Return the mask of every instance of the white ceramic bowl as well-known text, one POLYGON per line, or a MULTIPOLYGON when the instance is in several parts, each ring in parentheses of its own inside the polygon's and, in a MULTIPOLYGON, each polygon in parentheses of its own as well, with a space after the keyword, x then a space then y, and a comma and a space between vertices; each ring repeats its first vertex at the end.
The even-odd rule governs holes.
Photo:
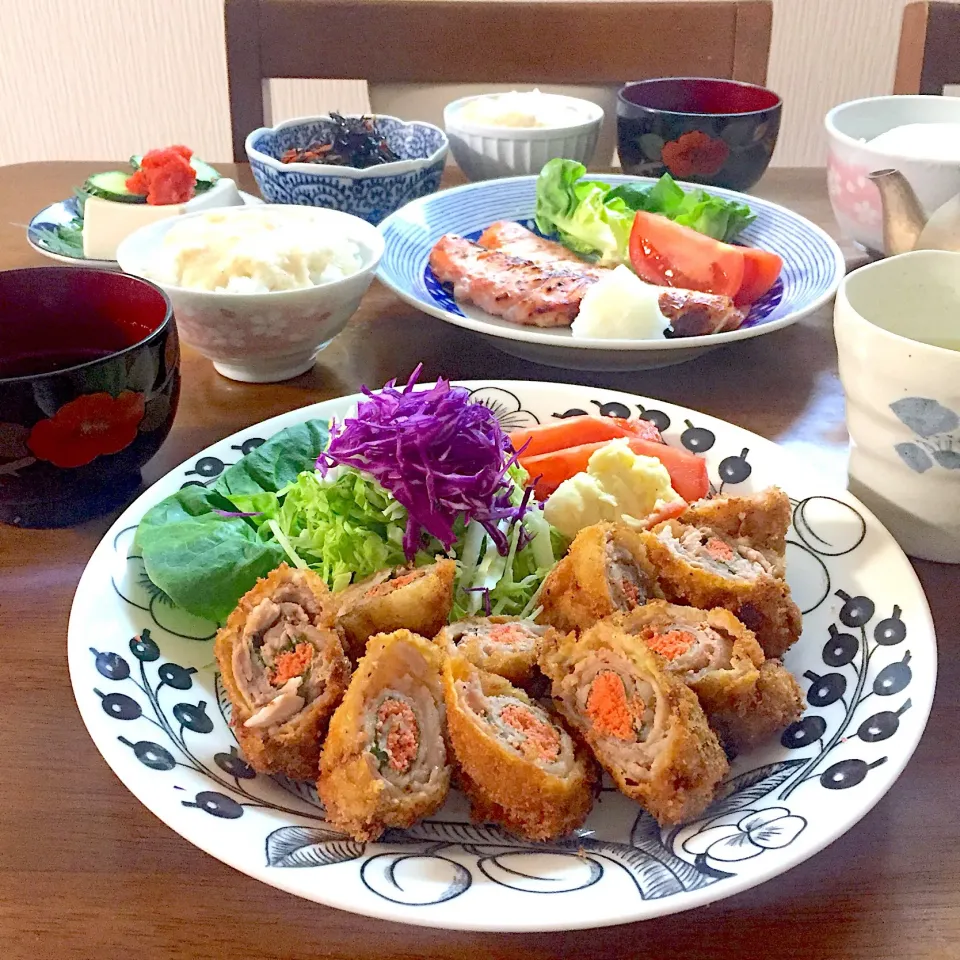
POLYGON ((832 207, 840 228, 846 236, 872 252, 882 252, 882 213, 879 192, 866 175, 879 169, 892 168, 900 170, 910 183, 928 215, 960 191, 960 163, 917 160, 877 149, 863 142, 897 126, 918 123, 960 122, 960 98, 937 96, 910 95, 868 98, 840 104, 826 114, 825 123, 829 143, 828 164, 828 187, 832 207))
POLYGON ((524 175, 538 174, 546 162, 557 157, 575 160, 589 166, 596 148, 604 113, 601 107, 587 100, 553 94, 540 94, 545 104, 572 109, 579 119, 566 125, 546 127, 504 127, 477 123, 461 115, 466 104, 488 97, 495 98, 503 94, 462 97, 444 108, 444 124, 454 158, 465 176, 472 181, 524 175))
POLYGON ((955 320, 960 313, 960 252, 922 250, 881 260, 853 272, 841 284, 835 304, 835 329, 839 359, 839 370, 846 396, 847 423, 851 439, 850 491, 876 514, 910 556, 943 562, 960 563, 960 331, 955 320))
MULTIPOLYGON (((211 360, 218 372, 230 379, 248 382, 274 382, 289 379, 311 369, 320 350, 343 329, 372 282, 384 250, 383 240, 376 228, 360 218, 339 211, 291 205, 286 208, 294 218, 301 217, 314 229, 324 226, 356 242, 363 260, 361 269, 349 277, 305 289, 265 293, 238 294, 193 290, 153 280, 167 292, 173 305, 178 330, 184 342, 211 360)), ((151 279, 151 267, 156 265, 158 248, 173 225, 206 215, 201 213, 159 222, 137 230, 121 243, 116 258, 124 272, 151 279)), ((262 207, 236 210, 232 215, 242 217, 261 211, 262 207)))

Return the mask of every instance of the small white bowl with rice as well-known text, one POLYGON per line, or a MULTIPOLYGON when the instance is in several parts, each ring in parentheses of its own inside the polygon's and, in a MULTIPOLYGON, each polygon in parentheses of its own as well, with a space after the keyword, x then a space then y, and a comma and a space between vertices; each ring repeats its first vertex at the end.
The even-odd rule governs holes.
POLYGON ((893 168, 900 171, 912 186, 928 216, 936 209, 960 191, 960 98, 923 95, 892 95, 857 100, 837 105, 825 115, 825 126, 828 138, 828 190, 835 217, 844 235, 876 255, 883 250, 882 210, 879 191, 868 175, 877 170, 893 168))
POLYGON ((236 381, 265 383, 290 379, 312 368, 318 353, 345 327, 374 278, 385 245, 378 229, 356 216, 337 211, 296 205, 270 204, 197 213, 152 224, 129 235, 117 250, 117 262, 125 272, 151 280, 163 288, 172 301, 179 334, 184 342, 212 361, 219 374, 236 381))
POLYGON ((588 166, 595 152, 604 115, 603 109, 592 101, 534 90, 469 96, 451 102, 444 108, 443 121, 453 157, 464 174, 471 181, 535 174, 551 159, 560 158, 575 160, 588 166))

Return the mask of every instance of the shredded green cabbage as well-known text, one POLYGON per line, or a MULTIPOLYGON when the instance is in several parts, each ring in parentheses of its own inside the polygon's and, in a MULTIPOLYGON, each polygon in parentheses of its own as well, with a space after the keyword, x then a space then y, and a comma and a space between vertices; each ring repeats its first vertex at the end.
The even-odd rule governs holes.
MULTIPOLYGON (((279 492, 229 497, 238 510, 259 512, 253 520, 263 536, 275 538, 295 565, 305 564, 318 573, 335 593, 384 569, 408 564, 403 543, 408 519, 406 509, 368 475, 348 466, 331 470, 325 480, 316 470, 305 470, 279 492)), ((508 551, 504 556, 479 521, 458 519, 454 526, 455 542, 449 551, 436 539, 428 540, 413 559, 416 566, 431 564, 438 556, 453 556, 458 566, 451 621, 478 614, 488 608, 492 614, 515 616, 533 614, 541 583, 565 550, 566 542, 546 521, 540 508, 535 506, 525 511, 520 523, 500 522, 500 531, 507 537, 508 551)), ((516 507, 522 502, 527 475, 519 465, 513 465, 506 475, 512 487, 509 498, 516 507)))

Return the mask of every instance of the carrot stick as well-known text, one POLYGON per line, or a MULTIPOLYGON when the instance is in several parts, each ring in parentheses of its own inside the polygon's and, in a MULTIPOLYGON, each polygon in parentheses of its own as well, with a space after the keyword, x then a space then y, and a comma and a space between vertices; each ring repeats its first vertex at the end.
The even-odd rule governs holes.
POLYGON ((509 437, 515 450, 523 450, 523 457, 533 457, 587 444, 600 442, 622 437, 631 438, 636 437, 655 442, 662 442, 659 432, 651 422, 639 419, 633 420, 610 417, 584 415, 562 419, 527 429, 519 429, 510 433, 509 437))

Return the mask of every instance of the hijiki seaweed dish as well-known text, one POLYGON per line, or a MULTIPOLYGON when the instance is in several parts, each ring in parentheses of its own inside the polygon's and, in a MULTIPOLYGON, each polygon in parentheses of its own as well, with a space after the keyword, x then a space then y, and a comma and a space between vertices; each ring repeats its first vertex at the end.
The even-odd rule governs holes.
POLYGON ((287 149, 280 157, 281 163, 313 163, 346 166, 362 169, 397 161, 401 158, 389 145, 382 133, 377 129, 375 120, 370 116, 346 117, 333 111, 330 115, 333 128, 325 140, 312 143, 305 147, 287 149))

